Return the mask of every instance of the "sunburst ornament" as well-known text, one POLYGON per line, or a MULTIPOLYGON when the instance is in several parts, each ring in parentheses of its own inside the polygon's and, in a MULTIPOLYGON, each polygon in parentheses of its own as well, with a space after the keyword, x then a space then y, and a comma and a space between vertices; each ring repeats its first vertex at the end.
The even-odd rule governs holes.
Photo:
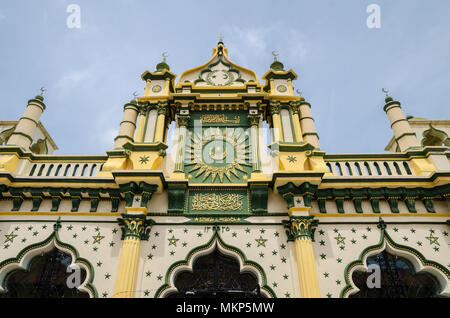
POLYGON ((203 176, 202 183, 210 177, 213 183, 217 177, 222 183, 225 176, 231 183, 232 175, 239 179, 242 174, 248 174, 244 167, 252 165, 249 162, 249 149, 248 136, 243 129, 239 129, 212 127, 203 130, 203 135, 196 131, 190 136, 191 142, 188 151, 190 155, 191 163, 187 163, 186 166, 193 165, 188 173, 195 172, 195 178, 203 176))

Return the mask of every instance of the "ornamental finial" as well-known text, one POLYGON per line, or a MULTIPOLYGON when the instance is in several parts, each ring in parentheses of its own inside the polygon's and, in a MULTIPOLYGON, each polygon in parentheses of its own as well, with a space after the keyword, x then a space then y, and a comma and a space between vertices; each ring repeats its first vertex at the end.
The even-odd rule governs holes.
POLYGON ((168 57, 168 56, 167 52, 163 52, 162 54, 163 60, 163 62, 166 62, 166 57, 168 57))
POLYGON ((45 87, 41 87, 40 89, 41 93, 42 96, 46 90, 45 87))
POLYGON ((277 56, 280 55, 275 52, 277 51, 272 51, 272 55, 274 56, 274 61, 277 61, 277 56))
POLYGON ((382 88, 382 92, 386 94, 386 97, 390 96, 388 95, 389 91, 384 88, 382 88))

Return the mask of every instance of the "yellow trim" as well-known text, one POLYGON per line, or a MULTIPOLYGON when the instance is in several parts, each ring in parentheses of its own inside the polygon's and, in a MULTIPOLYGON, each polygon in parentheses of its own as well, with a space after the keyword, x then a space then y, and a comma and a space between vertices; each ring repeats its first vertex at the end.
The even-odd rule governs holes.
POLYGON ((145 207, 125 207, 126 211, 129 212, 144 212, 142 213, 147 214, 147 208, 145 207))
POLYGON ((296 239, 294 243, 297 263, 299 279, 300 283, 300 289, 302 298, 320 298, 319 282, 318 281, 317 266, 315 260, 312 243, 311 239, 296 239))
POLYGON ((137 129, 136 136, 136 142, 144 142, 144 134, 146 119, 146 115, 144 114, 145 115, 140 115, 137 129))
POLYGON ((343 213, 309 213, 316 217, 381 217, 379 216, 386 217, 442 217, 446 218, 450 217, 450 213, 397 213, 393 213, 390 212, 386 213, 347 213, 349 214, 343 213))
POLYGON ((1 211, 0 215, 11 215, 15 216, 16 215, 25 216, 23 215, 32 216, 48 215, 55 216, 91 216, 89 217, 98 216, 109 216, 116 217, 120 216, 120 212, 49 212, 45 211, 39 212, 16 212, 18 211, 10 212, 5 212, 1 211))
POLYGON ((140 240, 135 238, 125 238, 123 242, 120 258, 119 267, 117 275, 116 283, 113 296, 115 298, 133 298, 135 291, 136 276, 139 258, 140 246, 140 240))

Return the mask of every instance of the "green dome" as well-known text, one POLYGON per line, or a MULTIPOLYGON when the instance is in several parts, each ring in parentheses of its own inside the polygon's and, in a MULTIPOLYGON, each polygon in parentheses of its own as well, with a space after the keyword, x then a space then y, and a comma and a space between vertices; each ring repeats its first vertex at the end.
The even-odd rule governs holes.
POLYGON ((386 103, 394 101, 393 100, 393 98, 389 96, 386 96, 385 101, 386 103))
POLYGON ((156 67, 156 71, 159 72, 161 72, 165 70, 169 71, 170 69, 169 65, 163 61, 163 62, 158 63, 156 67))
POLYGON ((301 96, 300 101, 305 101, 305 99, 306 98, 302 97, 301 96))
POLYGON ((36 96, 35 99, 40 100, 42 103, 44 100, 44 99, 43 95, 40 94, 36 96))
POLYGON ((138 103, 136 99, 133 99, 128 103, 134 105, 138 105, 138 103))
POLYGON ((276 71, 283 71, 284 69, 284 65, 280 62, 276 60, 277 61, 275 61, 271 64, 270 68, 276 71))

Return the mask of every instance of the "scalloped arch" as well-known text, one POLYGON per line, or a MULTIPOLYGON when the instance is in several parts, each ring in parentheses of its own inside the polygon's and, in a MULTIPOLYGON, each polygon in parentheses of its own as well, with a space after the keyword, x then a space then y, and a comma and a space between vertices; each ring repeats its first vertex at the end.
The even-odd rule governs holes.
POLYGON ((240 273, 248 272, 252 273, 257 277, 259 285, 261 286, 261 292, 267 297, 276 298, 275 292, 267 285, 266 274, 260 265, 252 261, 247 260, 245 254, 238 248, 228 245, 223 241, 218 232, 215 232, 208 243, 197 247, 191 250, 183 261, 179 261, 172 264, 168 269, 165 276, 165 284, 158 289, 155 294, 155 298, 161 298, 166 297, 169 293, 177 291, 177 289, 174 284, 175 277, 179 273, 186 270, 192 272, 194 263, 198 257, 209 254, 211 252, 217 247, 221 252, 238 260, 240 267, 240 273))
POLYGON ((91 298, 97 298, 98 294, 96 288, 92 283, 94 278, 94 269, 88 260, 80 257, 78 251, 71 245, 60 241, 57 230, 55 230, 52 234, 44 240, 30 245, 21 250, 15 258, 10 258, 1 262, 0 265, 0 293, 5 292, 7 287, 5 285, 7 276, 17 269, 23 269, 28 271, 33 258, 42 252, 50 251, 53 247, 59 249, 69 254, 72 259, 72 263, 68 266, 78 265, 87 271, 86 280, 80 285, 79 290, 87 292, 91 298))
POLYGON ((354 271, 359 269, 368 270, 368 268, 366 264, 367 258, 380 252, 385 249, 392 253, 405 258, 410 261, 413 266, 416 273, 423 271, 431 274, 437 278, 442 288, 441 296, 450 297, 450 291, 449 281, 450 277, 450 271, 440 264, 436 262, 428 260, 418 251, 410 247, 395 243, 386 231, 382 229, 379 243, 375 245, 368 247, 361 252, 359 259, 348 264, 345 269, 345 279, 346 285, 340 293, 340 298, 346 298, 360 290, 354 285, 351 277, 354 271))

